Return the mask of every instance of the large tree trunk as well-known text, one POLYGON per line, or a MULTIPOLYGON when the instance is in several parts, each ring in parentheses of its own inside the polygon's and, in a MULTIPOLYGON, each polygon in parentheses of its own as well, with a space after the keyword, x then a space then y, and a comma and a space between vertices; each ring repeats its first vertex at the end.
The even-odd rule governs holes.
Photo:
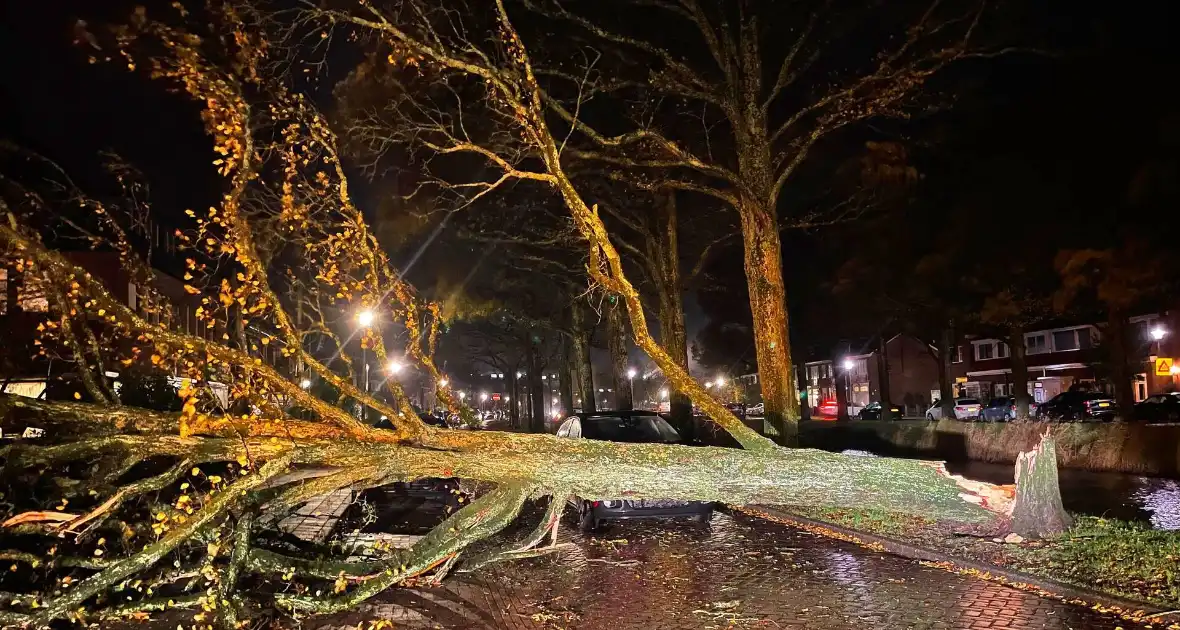
POLYGON ((618 296, 610 296, 607 306, 607 342, 611 363, 614 392, 615 410, 633 409, 631 385, 628 375, 627 330, 624 318, 623 306, 618 296))
POLYGON ((952 386, 951 373, 956 342, 953 327, 948 325, 942 329, 940 339, 940 386, 941 396, 940 403, 943 419, 954 419, 954 401, 955 397, 952 386))
POLYGON ((1012 325, 1009 331, 1009 347, 1012 370, 1012 392, 1017 408, 1016 413, 1017 419, 1028 419, 1030 406, 1028 387, 1028 371, 1024 330, 1022 325, 1012 325))
MULTIPOLYGON (((683 306, 683 292, 678 240, 679 234, 678 213, 674 193, 669 193, 663 203, 657 204, 656 238, 648 245, 648 260, 655 265, 650 271, 655 282, 658 301, 660 328, 660 344, 676 365, 688 371, 688 341, 683 306)), ((688 442, 696 441, 698 432, 692 414, 692 403, 684 393, 674 388, 669 388, 671 421, 688 442)))
POLYGON ((545 433, 545 426, 544 405, 546 393, 544 389, 544 382, 541 378, 542 374, 537 355, 538 351, 538 345, 530 340, 528 347, 528 373, 526 378, 528 385, 530 405, 530 414, 529 431, 535 433, 545 433))
POLYGON ((1109 344, 1111 368, 1111 378, 1113 382, 1115 398, 1120 414, 1125 418, 1129 417, 1134 407, 1133 385, 1131 380, 1129 368, 1129 356, 1127 344, 1127 319, 1126 314, 1123 310, 1116 308, 1108 308, 1108 324, 1106 333, 1109 339, 1109 344))
POLYGON ((1072 520, 1063 507, 1058 477, 1054 440, 1047 431, 1033 450, 1019 453, 1015 471, 1016 491, 1012 512, 1011 531, 1026 538, 1045 538, 1065 532, 1072 524, 1072 520))
POLYGON ((780 432, 780 443, 791 446, 798 443, 799 407, 791 363, 785 290, 782 273, 781 247, 778 224, 774 212, 752 200, 743 200, 739 212, 742 224, 745 271, 753 320, 755 349, 766 419, 780 432))
POLYGON ((573 333, 573 366, 577 373, 577 391, 580 398, 580 407, 582 411, 588 413, 596 411, 593 375, 593 366, 590 353, 590 339, 592 332, 586 325, 584 307, 579 303, 574 303, 571 313, 573 333))
POLYGON ((574 412, 574 386, 573 379, 576 371, 572 359, 572 349, 573 339, 563 334, 560 339, 560 353, 558 365, 559 391, 560 410, 556 410, 562 418, 574 412))
POLYGON ((879 339, 878 364, 878 378, 880 390, 880 401, 882 404, 881 419, 886 421, 895 419, 892 410, 892 401, 890 385, 887 340, 885 336, 881 335, 879 339))
POLYGON ((516 429, 521 429, 520 418, 520 401, 518 387, 518 380, 515 370, 505 372, 505 376, 508 381, 508 406, 509 410, 510 426, 516 429))

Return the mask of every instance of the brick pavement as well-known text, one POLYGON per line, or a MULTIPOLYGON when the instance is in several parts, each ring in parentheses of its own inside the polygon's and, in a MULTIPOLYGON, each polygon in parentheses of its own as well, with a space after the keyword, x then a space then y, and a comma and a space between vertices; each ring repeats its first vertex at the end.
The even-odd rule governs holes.
POLYGON ((563 537, 578 544, 563 555, 499 565, 475 575, 452 578, 441 587, 391 591, 345 615, 303 621, 302 628, 343 629, 377 619, 390 619, 399 628, 649 630, 756 628, 825 630, 878 628, 899 629, 974 629, 994 628, 1067 630, 1129 628, 1133 625, 1106 614, 981 580, 965 577, 747 516, 718 514, 709 529, 674 523, 635 523, 610 526, 602 533, 588 538, 566 526, 563 537))

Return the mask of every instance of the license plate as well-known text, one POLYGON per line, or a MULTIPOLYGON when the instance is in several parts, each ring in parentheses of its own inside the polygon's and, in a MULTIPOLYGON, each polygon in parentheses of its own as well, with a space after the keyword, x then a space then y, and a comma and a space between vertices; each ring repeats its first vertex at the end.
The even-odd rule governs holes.
POLYGON ((1110 405, 1111 404, 1106 402, 1102 402, 1097 406, 1102 407, 1109 407, 1110 405))

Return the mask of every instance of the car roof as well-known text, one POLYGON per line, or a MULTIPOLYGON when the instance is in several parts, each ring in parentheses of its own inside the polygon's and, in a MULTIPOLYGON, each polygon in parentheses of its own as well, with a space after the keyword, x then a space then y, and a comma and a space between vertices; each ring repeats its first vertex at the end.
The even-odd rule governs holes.
POLYGON ((613 411, 593 412, 578 412, 568 417, 577 417, 583 420, 590 418, 610 418, 635 417, 639 416, 654 417, 660 415, 656 412, 647 410, 611 410, 613 411))

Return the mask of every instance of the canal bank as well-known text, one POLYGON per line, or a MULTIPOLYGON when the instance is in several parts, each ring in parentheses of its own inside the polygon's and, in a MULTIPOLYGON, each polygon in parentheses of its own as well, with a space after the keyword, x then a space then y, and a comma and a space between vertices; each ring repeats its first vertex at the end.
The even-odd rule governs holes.
POLYGON ((889 456, 929 458, 951 462, 981 462, 1012 465, 1020 452, 1030 450, 1047 429, 1056 437, 1060 468, 1175 478, 1180 478, 1180 424, 1163 425, 1131 423, 1055 423, 1033 422, 991 423, 980 422, 905 420, 897 421, 804 422, 800 429, 802 446, 835 451, 854 449, 889 456))

